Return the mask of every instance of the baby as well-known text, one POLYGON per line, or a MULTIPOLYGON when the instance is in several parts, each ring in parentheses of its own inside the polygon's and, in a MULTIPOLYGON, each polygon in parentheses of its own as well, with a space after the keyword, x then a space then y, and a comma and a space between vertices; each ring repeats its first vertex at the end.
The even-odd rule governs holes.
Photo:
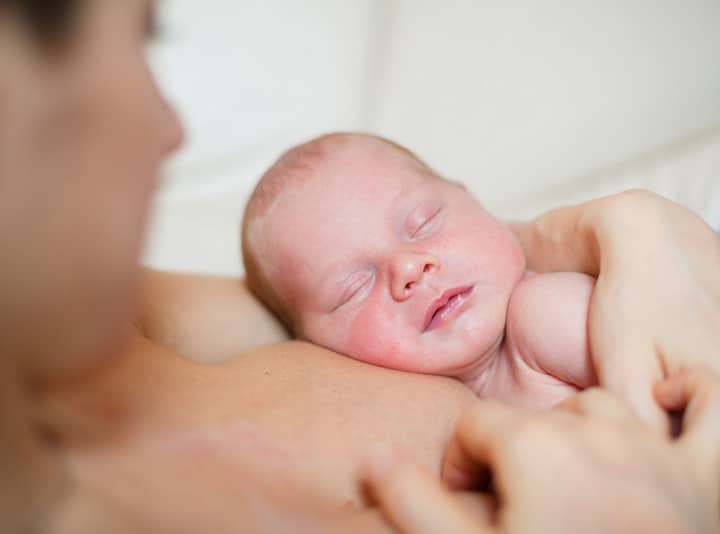
POLYGON ((579 273, 536 274, 526 270, 523 251, 508 226, 485 211, 461 185, 442 178, 408 150, 382 138, 359 134, 330 134, 301 145, 284 154, 261 179, 246 208, 242 231, 243 254, 249 287, 280 317, 294 335, 370 364, 401 370, 457 377, 481 398, 491 398, 522 406, 548 407, 597 382, 590 356, 586 334, 587 310, 595 279, 579 273))

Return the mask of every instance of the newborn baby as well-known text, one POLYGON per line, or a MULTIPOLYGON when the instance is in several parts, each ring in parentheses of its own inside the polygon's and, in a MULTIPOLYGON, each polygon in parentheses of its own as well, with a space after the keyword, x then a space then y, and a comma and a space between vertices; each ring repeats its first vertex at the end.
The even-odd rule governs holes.
POLYGON ((595 279, 579 273, 536 274, 526 270, 523 251, 508 226, 488 213, 461 185, 442 178, 407 149, 375 136, 356 134, 331 134, 298 146, 282 156, 262 178, 249 201, 243 222, 242 239, 248 286, 279 316, 294 335, 370 364, 401 370, 457 377, 482 398, 491 398, 522 406, 548 407, 597 382, 589 353, 586 331, 588 305, 595 279))

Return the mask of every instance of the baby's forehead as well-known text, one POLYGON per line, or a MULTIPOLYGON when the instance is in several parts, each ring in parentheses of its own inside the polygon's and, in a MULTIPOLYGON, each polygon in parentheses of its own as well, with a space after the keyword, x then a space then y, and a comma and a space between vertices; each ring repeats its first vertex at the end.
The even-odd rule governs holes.
POLYGON ((395 198, 405 193, 416 196, 421 194, 434 184, 444 181, 408 151, 377 139, 349 139, 333 148, 325 150, 300 148, 298 154, 291 151, 281 159, 266 179, 265 188, 272 192, 269 196, 272 200, 261 218, 266 222, 264 234, 289 231, 288 226, 298 224, 307 228, 308 224, 342 225, 346 230, 362 224, 364 214, 368 217, 377 216, 385 209, 390 208, 395 198))
POLYGON ((317 163, 312 178, 305 183, 317 182, 317 190, 321 192, 324 187, 338 187, 352 192, 370 187, 379 192, 395 190, 411 184, 417 188, 429 183, 428 178, 437 178, 429 169, 406 154, 391 147, 361 145, 356 147, 350 146, 327 157, 317 163))

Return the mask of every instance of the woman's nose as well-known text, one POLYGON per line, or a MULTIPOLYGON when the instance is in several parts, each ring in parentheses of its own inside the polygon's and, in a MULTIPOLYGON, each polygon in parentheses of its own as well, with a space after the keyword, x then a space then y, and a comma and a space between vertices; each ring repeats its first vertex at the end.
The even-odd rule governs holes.
POLYGON ((391 293, 394 299, 398 301, 404 301, 412 295, 416 288, 418 283, 428 274, 438 269, 440 264, 437 257, 427 254, 405 253, 395 254, 392 260, 390 268, 391 272, 391 293))

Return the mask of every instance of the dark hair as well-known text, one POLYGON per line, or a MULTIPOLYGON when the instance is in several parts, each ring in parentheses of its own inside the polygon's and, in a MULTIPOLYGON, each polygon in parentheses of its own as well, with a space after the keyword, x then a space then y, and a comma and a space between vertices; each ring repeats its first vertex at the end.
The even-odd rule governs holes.
POLYGON ((69 32, 77 15, 80 5, 86 0, 0 0, 0 11, 8 11, 19 17, 28 27, 34 36, 43 44, 58 44, 69 32))

